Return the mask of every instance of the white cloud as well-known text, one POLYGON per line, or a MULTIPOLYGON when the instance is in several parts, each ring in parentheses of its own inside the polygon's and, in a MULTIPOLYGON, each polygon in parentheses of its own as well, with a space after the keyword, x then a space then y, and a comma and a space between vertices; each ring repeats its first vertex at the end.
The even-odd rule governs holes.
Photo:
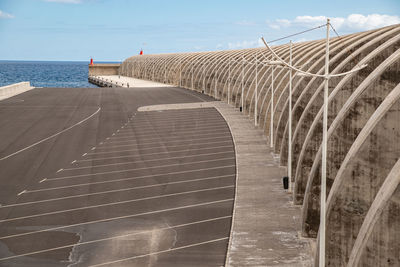
POLYGON ((14 18, 14 16, 10 14, 4 12, 0 10, 0 19, 9 19, 14 18))
POLYGON ((81 0, 45 0, 46 2, 50 2, 63 3, 72 4, 76 4, 81 3, 81 0))
MULTIPOLYGON (((347 31, 356 30, 360 31, 373 29, 400 23, 400 17, 396 16, 376 14, 365 15, 359 14, 352 14, 346 17, 334 17, 330 18, 331 22, 335 29, 347 31)), ((297 26, 308 27, 313 27, 321 25, 326 23, 327 17, 323 16, 298 16, 292 20, 282 19, 278 19, 272 22, 267 22, 270 28, 275 29, 279 29, 283 27, 297 26)))
POLYGON ((254 48, 263 46, 263 44, 261 40, 259 38, 258 40, 248 41, 249 40, 240 41, 232 43, 228 43, 228 48, 231 49, 237 49, 254 48))

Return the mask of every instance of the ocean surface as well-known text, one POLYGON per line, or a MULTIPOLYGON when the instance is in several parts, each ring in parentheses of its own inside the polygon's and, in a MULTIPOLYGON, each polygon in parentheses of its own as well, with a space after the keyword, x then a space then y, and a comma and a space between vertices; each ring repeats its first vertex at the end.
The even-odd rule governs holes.
POLYGON ((0 61, 0 87, 11 84, 23 81, 30 81, 31 85, 35 87, 98 87, 89 83, 88 82, 88 62, 49 61, 0 61))

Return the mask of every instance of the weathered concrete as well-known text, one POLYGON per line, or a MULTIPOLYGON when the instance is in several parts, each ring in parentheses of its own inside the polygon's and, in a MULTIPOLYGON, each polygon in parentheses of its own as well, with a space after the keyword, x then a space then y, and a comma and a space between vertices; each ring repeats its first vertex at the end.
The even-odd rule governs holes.
POLYGON ((90 76, 109 75, 118 75, 119 73, 119 69, 121 64, 117 64, 111 63, 109 64, 96 64, 90 65, 89 63, 89 71, 88 75, 90 76))
POLYGON ((21 83, 17 83, 1 87, 0 88, 0 100, 6 99, 19 94, 25 92, 34 88, 35 87, 30 86, 30 82, 19 82, 21 83))

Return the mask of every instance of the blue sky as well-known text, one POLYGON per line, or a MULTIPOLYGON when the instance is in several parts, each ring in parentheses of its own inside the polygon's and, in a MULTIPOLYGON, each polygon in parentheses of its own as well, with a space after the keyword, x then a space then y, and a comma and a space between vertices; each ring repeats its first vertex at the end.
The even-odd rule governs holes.
MULTIPOLYGON (((260 46, 259 37, 263 36, 269 40, 322 24, 326 16, 333 18, 333 24, 341 34, 366 30, 391 24, 400 23, 400 0, 337 0, 333 1, 315 0, 198 0, 144 0, 140 1, 116 0, 0 0, 0 60, 87 60, 91 57, 99 61, 119 61, 138 53, 143 47, 145 54, 234 49, 246 48, 260 46)), ((317 30, 292 39, 298 41, 324 38, 324 30, 317 30)))

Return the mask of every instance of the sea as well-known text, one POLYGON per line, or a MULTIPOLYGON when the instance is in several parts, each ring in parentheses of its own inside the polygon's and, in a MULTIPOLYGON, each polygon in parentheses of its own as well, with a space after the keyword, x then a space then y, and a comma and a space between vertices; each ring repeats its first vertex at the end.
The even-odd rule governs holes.
MULTIPOLYGON (((0 87, 7 85, 24 81, 30 81, 32 87, 75 87, 79 88, 84 87, 98 87, 88 82, 88 66, 89 62, 85 61, 10 61, 0 60, 0 87)), ((105 63, 103 62, 95 62, 98 63, 105 63)), ((106 62, 109 63, 116 63, 114 62, 106 62)))

